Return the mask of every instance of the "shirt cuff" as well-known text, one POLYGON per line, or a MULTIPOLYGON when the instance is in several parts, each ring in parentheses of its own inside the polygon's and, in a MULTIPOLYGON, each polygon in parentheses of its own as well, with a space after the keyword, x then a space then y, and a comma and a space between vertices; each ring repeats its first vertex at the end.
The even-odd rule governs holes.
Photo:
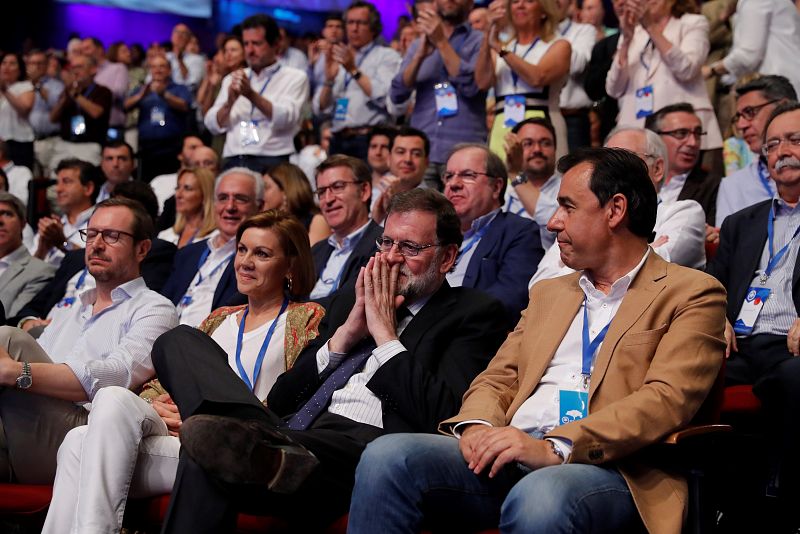
POLYGON ((482 420, 468 420, 466 421, 460 422, 452 427, 451 431, 454 436, 459 439, 461 438, 461 431, 460 427, 464 427, 465 425, 476 424, 480 424, 491 427, 492 426, 489 422, 482 420))
POLYGON ((380 366, 382 366, 392 358, 398 354, 406 351, 406 349, 399 340, 392 340, 381 345, 373 350, 372 354, 377 360, 380 366))
POLYGON ((545 438, 546 440, 552 442, 559 451, 563 456, 564 460, 561 463, 568 463, 571 455, 572 449, 572 445, 564 440, 557 438, 545 438))
POLYGON ((334 352, 329 350, 329 340, 319 349, 316 355, 318 372, 321 375, 328 367, 335 368, 343 361, 346 356, 345 353, 334 352))

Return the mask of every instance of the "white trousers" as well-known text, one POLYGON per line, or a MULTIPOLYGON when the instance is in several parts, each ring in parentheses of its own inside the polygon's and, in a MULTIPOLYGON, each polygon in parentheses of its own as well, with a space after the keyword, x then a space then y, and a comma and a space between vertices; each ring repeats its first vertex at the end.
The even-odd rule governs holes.
POLYGON ((179 439, 168 435, 167 427, 152 406, 127 389, 120 387, 104 387, 94 397, 87 425, 75 428, 68 433, 59 449, 53 497, 42 532, 46 534, 78 533, 83 534, 116 533, 121 530, 127 497, 148 497, 169 493, 172 489, 176 474, 180 447, 179 439))

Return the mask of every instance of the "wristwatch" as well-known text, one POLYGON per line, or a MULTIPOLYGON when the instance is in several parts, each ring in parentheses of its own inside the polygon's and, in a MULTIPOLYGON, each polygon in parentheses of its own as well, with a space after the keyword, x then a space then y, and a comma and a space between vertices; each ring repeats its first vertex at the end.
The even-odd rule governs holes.
POLYGON ((32 379, 30 363, 26 362, 23 362, 23 366, 22 373, 16 380, 16 385, 18 389, 27 389, 31 387, 32 383, 32 379))
POLYGON ((528 178, 526 174, 524 173, 519 173, 515 178, 511 180, 510 184, 515 188, 520 185, 528 182, 528 178))
POLYGON ((362 73, 360 70, 356 69, 354 72, 350 73, 352 77, 353 80, 358 81, 362 75, 362 73))
POLYGON ((551 446, 552 450, 553 453, 560 458, 562 463, 566 462, 565 461, 565 457, 562 451, 559 449, 554 440, 550 439, 546 439, 548 440, 551 446))
POLYGON ((510 53, 512 51, 506 48, 501 48, 498 53, 498 57, 503 58, 510 53))

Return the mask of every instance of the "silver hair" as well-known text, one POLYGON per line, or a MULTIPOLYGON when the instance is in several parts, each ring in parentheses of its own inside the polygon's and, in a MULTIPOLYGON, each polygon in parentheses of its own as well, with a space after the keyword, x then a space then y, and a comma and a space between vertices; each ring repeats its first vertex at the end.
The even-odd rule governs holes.
MULTIPOLYGON (((660 158, 664 161, 663 170, 663 175, 659 178, 659 182, 663 180, 669 168, 668 152, 665 144, 659 135, 651 130, 643 128, 623 125, 624 126, 618 126, 611 130, 604 140, 604 146, 606 146, 611 138, 617 134, 625 132, 633 132, 645 135, 645 152, 656 159, 660 158)), ((650 164, 646 161, 649 169, 650 164)))
POLYGON ((264 183, 262 175, 246 167, 233 167, 222 172, 218 175, 215 182, 214 190, 215 196, 223 178, 232 174, 240 174, 248 176, 253 179, 256 196, 256 201, 260 203, 263 199, 264 191, 264 183))
POLYGON ((17 216, 22 222, 22 228, 26 223, 26 206, 18 197, 10 193, 0 191, 0 203, 9 204, 17 216))

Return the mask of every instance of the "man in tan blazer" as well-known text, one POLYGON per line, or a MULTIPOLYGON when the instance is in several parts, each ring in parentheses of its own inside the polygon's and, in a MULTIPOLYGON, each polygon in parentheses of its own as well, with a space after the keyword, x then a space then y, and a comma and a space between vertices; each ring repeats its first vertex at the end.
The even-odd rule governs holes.
POLYGON ((530 305, 489 366, 470 386, 458 415, 441 423, 440 431, 457 437, 409 434, 380 437, 363 453, 356 475, 348 532, 413 532, 423 526, 456 531, 475 531, 499 525, 503 532, 616 532, 645 527, 653 533, 680 533, 688 494, 684 479, 660 467, 644 449, 690 422, 707 395, 723 363, 725 292, 721 285, 705 274, 662 261, 647 244, 656 216, 656 196, 643 161, 631 152, 617 149, 582 149, 560 160, 559 169, 564 175, 559 194, 559 208, 547 226, 557 233, 563 262, 581 272, 538 283, 531 290, 530 305))

